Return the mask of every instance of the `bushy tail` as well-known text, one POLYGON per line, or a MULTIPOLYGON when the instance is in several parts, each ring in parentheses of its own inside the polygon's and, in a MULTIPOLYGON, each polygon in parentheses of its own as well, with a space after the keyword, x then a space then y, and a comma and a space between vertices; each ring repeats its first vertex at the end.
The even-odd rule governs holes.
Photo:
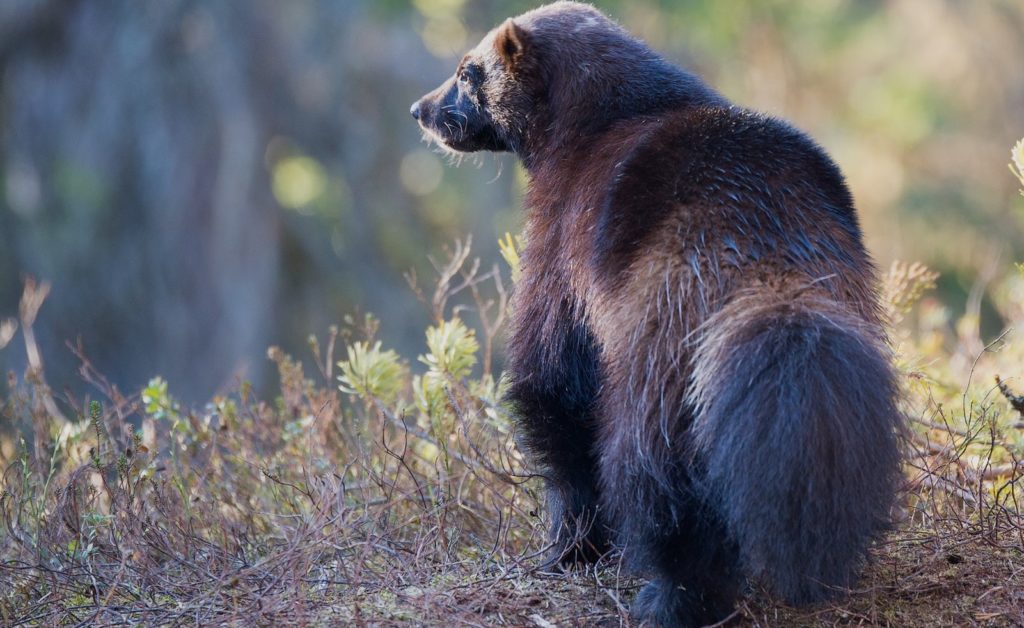
POLYGON ((746 572, 763 578, 776 594, 797 605, 824 599, 838 587, 848 586, 860 566, 870 540, 886 527, 899 471, 897 432, 901 419, 895 404, 898 388, 889 353, 879 330, 833 301, 810 296, 766 301, 763 296, 736 300, 712 319, 696 353, 693 401, 698 411, 694 431, 695 442, 706 473, 702 482, 738 544, 746 572))

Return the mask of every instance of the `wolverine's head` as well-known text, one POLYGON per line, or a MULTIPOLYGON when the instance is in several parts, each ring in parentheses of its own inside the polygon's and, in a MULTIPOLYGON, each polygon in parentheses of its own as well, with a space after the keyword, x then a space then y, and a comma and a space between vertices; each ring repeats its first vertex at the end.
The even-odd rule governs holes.
POLYGON ((412 105, 411 112, 429 138, 454 151, 467 152, 483 150, 515 152, 527 162, 541 149, 554 155, 561 147, 575 144, 584 135, 600 132, 619 119, 653 113, 684 104, 721 104, 725 102, 694 77, 674 67, 590 5, 574 2, 557 2, 509 19, 486 35, 478 45, 461 59, 454 76, 412 105))
POLYGON ((455 74, 436 89, 414 103, 410 111, 428 137, 448 148, 459 152, 488 151, 518 151, 525 131, 526 118, 534 99, 527 76, 528 57, 530 38, 526 30, 510 18, 487 35, 478 46, 465 55, 458 65, 455 74))

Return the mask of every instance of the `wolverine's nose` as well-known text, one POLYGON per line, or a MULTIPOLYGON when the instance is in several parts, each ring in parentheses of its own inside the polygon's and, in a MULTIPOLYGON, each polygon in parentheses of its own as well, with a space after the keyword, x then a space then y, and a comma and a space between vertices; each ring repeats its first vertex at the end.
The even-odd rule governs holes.
POLYGON ((421 112, 420 101, 415 101, 412 105, 410 109, 410 113, 416 120, 420 120, 421 112))

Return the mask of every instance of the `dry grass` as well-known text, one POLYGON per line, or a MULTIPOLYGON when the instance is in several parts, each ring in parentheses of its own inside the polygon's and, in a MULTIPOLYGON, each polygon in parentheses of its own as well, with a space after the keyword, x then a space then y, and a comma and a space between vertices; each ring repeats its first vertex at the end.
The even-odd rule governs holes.
MULTIPOLYGON (((0 621, 5 625, 223 624, 262 625, 630 625, 626 608, 639 583, 622 573, 613 555, 597 568, 563 576, 537 572, 538 556, 545 550, 538 480, 530 476, 516 447, 510 422, 495 401, 501 390, 488 376, 466 377, 455 354, 434 380, 408 378, 408 365, 377 356, 379 369, 354 384, 363 394, 342 394, 336 386, 335 348, 377 336, 370 318, 311 343, 311 370, 276 349, 269 353, 280 371, 281 395, 266 402, 246 384, 200 409, 180 409, 159 380, 139 394, 125 395, 99 376, 77 346, 84 376, 99 399, 55 399, 38 364, 20 379, 12 374, 2 413, 8 420, 0 510, 0 621), (12 447, 18 433, 27 434, 28 443, 12 447)), ((823 608, 792 610, 773 602, 754 586, 730 622, 737 625, 874 625, 1024 625, 1024 529, 1020 518, 1022 418, 992 383, 974 398, 970 381, 955 391, 941 384, 933 369, 904 365, 910 377, 907 483, 898 528, 876 547, 859 587, 823 608)), ((459 247, 450 261, 437 265, 442 280, 427 302, 436 321, 443 320, 452 297, 467 296, 468 307, 485 320, 481 354, 489 372, 492 341, 500 329, 506 303, 498 270, 482 274, 459 247)), ((928 274, 895 268, 894 316, 904 311, 906 291, 920 290, 928 274)), ((28 287, 19 328, 30 356, 34 350, 32 322, 45 294, 28 287)), ((968 380, 1019 362, 1008 353, 986 368, 982 360, 962 360, 946 355, 943 365, 963 363, 968 380)), ((902 344, 920 346, 920 334, 899 336, 902 344)))

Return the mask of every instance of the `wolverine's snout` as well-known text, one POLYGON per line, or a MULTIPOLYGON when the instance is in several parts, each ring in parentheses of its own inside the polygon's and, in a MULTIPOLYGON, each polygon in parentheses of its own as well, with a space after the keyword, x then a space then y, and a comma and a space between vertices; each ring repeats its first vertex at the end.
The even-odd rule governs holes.
POLYGON ((422 96, 411 105, 409 111, 412 117, 418 122, 420 127, 430 138, 447 147, 452 148, 461 140, 466 128, 465 122, 466 116, 456 107, 454 101, 447 105, 444 103, 452 99, 450 83, 446 83, 436 89, 422 96))
POLYGON ((458 152, 472 152, 482 150, 502 151, 509 149, 492 124, 485 108, 466 87, 461 87, 453 77, 434 90, 426 94, 411 105, 410 114, 418 122, 426 137, 442 146, 447 150, 458 152))

